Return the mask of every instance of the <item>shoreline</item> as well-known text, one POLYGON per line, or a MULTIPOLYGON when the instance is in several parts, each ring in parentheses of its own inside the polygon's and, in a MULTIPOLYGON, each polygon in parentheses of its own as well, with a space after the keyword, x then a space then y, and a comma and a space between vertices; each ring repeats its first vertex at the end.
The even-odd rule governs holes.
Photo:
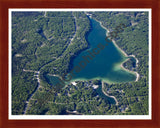
POLYGON ((130 56, 135 58, 136 60, 136 67, 138 67, 139 60, 134 56, 136 55, 131 54, 133 55, 129 55, 130 58, 130 56))
MULTIPOLYGON (((138 62, 139 62, 137 58, 136 59, 135 55, 126 55, 128 54, 124 52, 126 51, 124 51, 117 45, 115 40, 113 39, 111 39, 111 40, 116 47, 126 56, 124 57, 130 57, 131 56, 135 58, 136 60, 136 68, 138 66, 138 62)), ((136 78, 135 82, 137 82, 139 80, 140 74, 139 76, 138 72, 132 71, 129 70, 124 67, 123 64, 124 63, 129 60, 127 58, 127 60, 123 62, 120 66, 120 67, 129 72, 135 73, 136 74, 136 78)), ((107 37, 109 33, 109 29, 108 29, 102 25, 102 22, 95 19, 96 21, 100 23, 101 27, 105 29, 106 31, 106 35, 107 37)))
MULTIPOLYGON (((126 51, 123 50, 117 45, 115 40, 113 39, 111 39, 111 40, 118 49, 127 57, 129 56, 124 52, 126 51)), ((101 27, 105 29, 107 32, 106 31, 106 36, 108 36, 109 32, 110 32, 108 28, 107 30, 107 28, 103 26, 101 21, 99 21, 95 20, 100 23, 101 27)))
MULTIPOLYGON (((118 49, 127 57, 128 57, 127 53, 124 52, 126 51, 124 51, 117 45, 115 40, 113 39, 111 39, 111 40, 118 49)), ((98 21, 97 19, 93 19, 100 23, 101 27, 105 29, 106 31, 106 35, 108 38, 109 31, 110 33, 109 29, 103 26, 101 21, 98 21)), ((92 19, 92 16, 91 17, 92 19)))
POLYGON ((137 72, 133 71, 129 71, 131 70, 125 68, 123 65, 123 64, 129 60, 129 58, 123 62, 120 66, 120 67, 129 72, 134 73, 136 74, 136 78, 135 82, 137 82, 138 81, 140 76, 137 72))
POLYGON ((116 105, 118 105, 118 101, 115 96, 109 96, 109 94, 108 94, 103 90, 104 88, 104 82, 102 80, 102 92, 108 97, 110 97, 114 99, 116 103, 116 105))

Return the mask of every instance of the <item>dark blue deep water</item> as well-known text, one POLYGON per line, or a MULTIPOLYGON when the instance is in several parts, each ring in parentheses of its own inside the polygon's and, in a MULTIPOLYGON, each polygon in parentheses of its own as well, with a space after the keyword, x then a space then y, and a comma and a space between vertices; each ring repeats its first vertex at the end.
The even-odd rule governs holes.
POLYGON ((106 31, 105 29, 101 27, 100 23, 92 19, 90 19, 92 27, 92 28, 88 35, 88 39, 87 39, 90 46, 90 48, 82 52, 74 59, 73 64, 73 69, 72 80, 84 80, 99 79, 109 83, 120 83, 124 82, 135 81, 136 77, 135 73, 129 72, 120 67, 120 65, 129 57, 125 57, 123 53, 112 43, 114 42, 106 42, 105 37, 106 39, 106 31))

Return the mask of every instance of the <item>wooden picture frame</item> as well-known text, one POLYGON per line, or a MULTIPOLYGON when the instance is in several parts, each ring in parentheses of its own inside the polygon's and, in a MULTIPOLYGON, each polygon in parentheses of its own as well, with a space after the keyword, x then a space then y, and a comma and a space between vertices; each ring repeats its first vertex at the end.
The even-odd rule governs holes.
POLYGON ((159 49, 160 47, 159 42, 159 38, 160 34, 158 30, 160 29, 160 18, 159 20, 160 14, 159 10, 160 8, 160 1, 156 0, 146 0, 148 1, 142 0, 138 1, 120 0, 106 1, 102 0, 98 1, 84 0, 77 0, 75 1, 71 0, 67 1, 63 0, 41 1, 34 0, 30 1, 20 0, 9 1, 1 0, 0 3, 0 60, 0 115, 0 127, 5 128, 15 128, 13 127, 19 128, 36 127, 40 128, 45 127, 49 128, 53 127, 60 128, 73 128, 77 127, 82 128, 89 128, 91 127, 96 128, 103 127, 101 128, 112 127, 121 127, 119 128, 129 127, 156 128, 160 127, 160 110, 159 112, 160 104, 160 76, 160 70, 159 66, 160 62, 159 55, 159 49), (9 100, 8 88, 9 83, 8 74, 9 71, 8 66, 9 63, 8 58, 9 54, 8 45, 9 40, 8 38, 9 32, 8 25, 9 17, 8 19, 9 8, 125 8, 148 8, 152 9, 152 106, 152 119, 150 120, 111 120, 9 120, 8 116, 9 104, 8 106, 9 100))

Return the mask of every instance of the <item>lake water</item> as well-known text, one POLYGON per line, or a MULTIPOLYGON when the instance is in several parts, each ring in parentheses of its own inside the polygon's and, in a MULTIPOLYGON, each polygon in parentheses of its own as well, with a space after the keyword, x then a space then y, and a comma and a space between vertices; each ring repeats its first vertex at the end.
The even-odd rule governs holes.
MULTIPOLYGON (((105 37, 106 39, 106 30, 100 26, 100 23, 92 19, 90 19, 92 28, 87 37, 87 40, 89 44, 90 48, 80 53, 73 61, 73 70, 71 75, 72 77, 71 81, 90 80, 98 79, 104 81, 108 83, 121 83, 125 82, 134 81, 136 80, 136 76, 134 73, 130 72, 127 71, 120 67, 120 66, 123 62, 129 58, 130 57, 125 57, 125 55, 111 42, 106 42, 105 37), (95 49, 96 54, 94 54, 94 56, 92 51, 95 49), (84 62, 80 64, 80 62, 84 62)), ((115 104, 115 100, 103 94, 101 85, 97 90, 98 95, 106 100, 107 99, 109 103, 114 104, 115 104)), ((48 82, 52 85, 57 82, 58 78, 53 76, 47 76, 48 82)))
MULTIPOLYGON (((87 39, 90 46, 90 48, 82 52, 74 59, 73 63, 73 67, 75 67, 77 66, 81 68, 80 72, 73 70, 74 75, 72 75, 72 81, 79 80, 86 80, 99 79, 104 81, 108 83, 121 83, 125 82, 134 81, 136 80, 136 76, 134 73, 130 72, 127 71, 120 67, 120 65, 129 57, 125 57, 125 55, 111 42, 106 42, 105 37, 106 39, 106 30, 100 26, 100 23, 92 19, 90 19, 92 27, 92 28, 88 35, 88 39, 87 39), (101 44, 105 46, 105 48, 103 49, 98 48, 99 52, 100 51, 92 60, 88 58, 88 60, 86 65, 83 69, 81 65, 80 67, 80 62, 84 61, 84 58, 89 55, 91 56, 89 53, 89 51, 93 51, 94 48, 97 48, 97 44, 98 45, 101 44), (108 44, 106 47, 106 43, 108 44)), ((85 64, 83 63, 82 63, 83 65, 85 64)))

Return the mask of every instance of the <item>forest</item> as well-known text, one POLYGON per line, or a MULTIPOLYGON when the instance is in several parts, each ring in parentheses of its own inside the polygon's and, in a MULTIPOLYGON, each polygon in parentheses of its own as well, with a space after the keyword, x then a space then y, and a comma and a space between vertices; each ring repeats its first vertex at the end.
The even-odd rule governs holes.
POLYGON ((64 73, 68 73, 73 68, 72 63, 73 59, 82 51, 90 47, 86 38, 91 28, 90 20, 85 12, 12 12, 12 115, 19 115, 23 114, 32 115, 70 115, 74 114, 79 115, 148 115, 148 90, 149 86, 148 65, 149 58, 148 43, 148 12, 86 12, 92 15, 92 18, 102 22, 102 25, 107 28, 112 32, 120 24, 125 24, 123 31, 119 32, 114 39, 119 46, 129 55, 134 55, 139 61, 137 66, 130 60, 124 63, 124 67, 130 70, 134 67, 134 70, 140 74, 139 80, 135 82, 112 84, 105 83, 104 90, 106 92, 111 96, 115 96, 119 104, 112 104, 104 98, 99 96, 97 90, 92 87, 95 85, 102 86, 101 81, 97 80, 81 81, 76 81, 76 85, 68 83, 57 91, 54 90, 48 81, 45 76, 50 75, 56 76, 60 78, 64 73))

